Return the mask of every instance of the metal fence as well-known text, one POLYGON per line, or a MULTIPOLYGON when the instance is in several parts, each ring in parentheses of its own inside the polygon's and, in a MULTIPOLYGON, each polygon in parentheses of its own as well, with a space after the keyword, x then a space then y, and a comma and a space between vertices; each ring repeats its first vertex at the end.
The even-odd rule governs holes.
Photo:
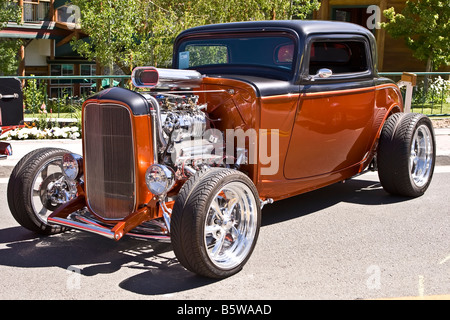
MULTIPOLYGON (((445 117, 450 116, 450 72, 414 72, 417 76, 417 83, 413 90, 411 111, 425 114, 429 116, 440 116, 445 117)), ((390 78, 397 82, 401 79, 402 72, 393 72, 391 73, 380 73, 380 75, 390 78)), ((405 94, 404 90, 401 91, 405 94)))
MULTIPOLYGON (((130 75, 102 75, 98 76, 33 76, 17 77, 25 83, 24 91, 26 98, 24 102, 25 119, 42 117, 42 114, 47 114, 49 118, 65 119, 72 120, 77 118, 83 102, 87 97, 100 90, 113 86, 128 87, 130 84, 130 75)), ((431 116, 450 116, 450 72, 434 72, 430 73, 420 72, 416 72, 418 77, 417 84, 414 88, 412 100, 412 107, 411 111, 425 114, 431 116)), ((401 72, 394 72, 390 73, 380 73, 380 75, 393 79, 395 82, 399 81, 402 74, 401 72)))
POLYGON ((99 76, 20 76, 16 77, 24 83, 24 113, 25 119, 37 119, 45 117, 49 119, 57 119, 61 122, 77 121, 81 110, 81 106, 85 99, 98 91, 114 86, 127 87, 131 79, 129 75, 103 75, 99 76))

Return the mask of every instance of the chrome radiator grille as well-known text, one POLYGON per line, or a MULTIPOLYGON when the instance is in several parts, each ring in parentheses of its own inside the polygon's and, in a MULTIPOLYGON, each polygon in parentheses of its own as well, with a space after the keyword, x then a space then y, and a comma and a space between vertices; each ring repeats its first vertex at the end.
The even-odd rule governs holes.
POLYGON ((134 158, 133 137, 130 112, 124 106, 112 104, 102 104, 90 103, 84 107, 84 138, 85 180, 86 192, 89 205, 94 213, 106 219, 121 219, 127 216, 134 210, 135 202, 135 179, 134 158))

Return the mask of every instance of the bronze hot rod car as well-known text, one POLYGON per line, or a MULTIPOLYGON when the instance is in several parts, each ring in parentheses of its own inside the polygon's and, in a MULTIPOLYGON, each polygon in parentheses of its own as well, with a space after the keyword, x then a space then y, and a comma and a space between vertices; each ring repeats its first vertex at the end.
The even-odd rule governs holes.
POLYGON ((173 69, 136 68, 131 76, 137 92, 113 87, 88 98, 83 105, 83 156, 58 149, 42 149, 33 151, 21 160, 12 173, 8 187, 8 200, 11 212, 21 225, 38 233, 51 234, 73 228, 92 232, 117 240, 125 235, 150 239, 171 240, 176 257, 187 269, 207 277, 222 278, 237 273, 250 257, 259 233, 262 207, 266 204, 348 179, 369 169, 378 170, 382 186, 389 193, 415 197, 422 195, 431 183, 435 161, 435 139, 431 121, 423 115, 404 113, 401 92, 392 81, 377 75, 375 38, 367 29, 348 23, 313 21, 268 21, 224 24, 198 27, 181 33, 174 44, 173 69))

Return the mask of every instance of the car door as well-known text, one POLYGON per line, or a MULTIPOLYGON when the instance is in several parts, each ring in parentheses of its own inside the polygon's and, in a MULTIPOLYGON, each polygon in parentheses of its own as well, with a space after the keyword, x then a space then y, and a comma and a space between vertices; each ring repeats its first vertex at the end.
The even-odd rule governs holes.
POLYGON ((308 39, 306 47, 306 56, 302 72, 302 83, 299 101, 284 168, 284 174, 287 179, 299 179, 320 176, 333 173, 360 164, 368 153, 374 115, 375 89, 373 79, 373 66, 369 42, 364 36, 350 35, 342 36, 316 36, 308 39))

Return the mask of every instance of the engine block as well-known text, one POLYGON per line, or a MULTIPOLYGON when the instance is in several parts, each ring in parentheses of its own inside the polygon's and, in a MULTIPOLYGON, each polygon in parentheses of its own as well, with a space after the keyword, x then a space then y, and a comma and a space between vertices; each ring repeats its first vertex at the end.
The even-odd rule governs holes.
POLYGON ((160 152, 159 157, 161 163, 170 166, 176 172, 178 177, 183 177, 187 174, 193 174, 205 163, 210 163, 217 160, 214 154, 215 146, 205 135, 209 127, 209 120, 206 112, 207 104, 198 104, 199 97, 193 94, 179 94, 173 92, 161 92, 151 94, 152 99, 158 103, 159 111, 158 109, 160 127, 159 134, 162 135, 162 140, 164 145, 159 148, 160 152))

